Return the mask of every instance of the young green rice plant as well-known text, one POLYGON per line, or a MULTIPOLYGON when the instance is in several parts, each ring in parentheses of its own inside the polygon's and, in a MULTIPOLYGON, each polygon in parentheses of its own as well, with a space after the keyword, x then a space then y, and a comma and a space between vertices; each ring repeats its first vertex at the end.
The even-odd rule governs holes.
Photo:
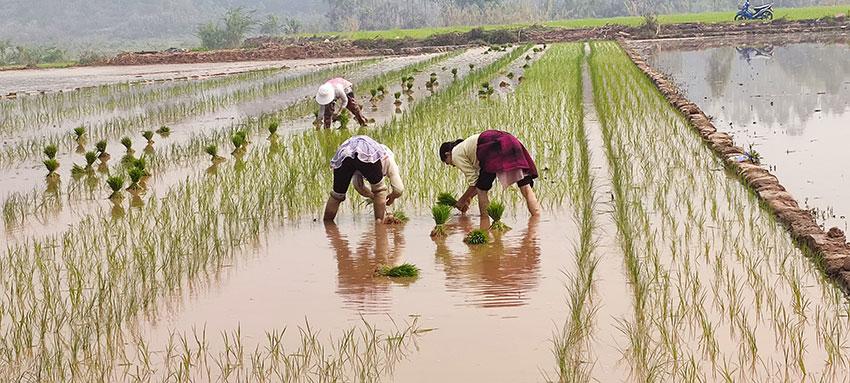
POLYGON ((59 162, 54 158, 49 158, 43 161, 43 163, 48 171, 47 179, 48 178, 52 179, 54 178, 58 178, 59 176, 56 172, 56 171, 59 167, 59 162))
POLYGON ((371 89, 370 92, 370 94, 372 98, 372 100, 375 100, 378 94, 378 90, 376 89, 371 89))
POLYGON ((247 141, 247 131, 241 130, 234 133, 231 137, 231 142, 234 148, 232 154, 237 155, 244 154, 246 149, 247 141))
POLYGON ((413 91, 414 83, 415 82, 411 81, 407 83, 406 84, 406 88, 409 94, 410 93, 413 91))
POLYGON ((106 181, 108 186, 112 192, 108 198, 114 200, 122 197, 122 190, 124 186, 125 182, 124 177, 120 175, 113 176, 109 176, 106 181))
POLYGON ((485 244, 489 242, 489 236, 486 231, 479 229, 475 229, 470 232, 465 236, 464 241, 467 244, 472 245, 476 245, 485 244))
POLYGON ((458 73, 458 69, 457 68, 453 68, 452 67, 451 72, 454 78, 457 78, 458 73))
POLYGON ((760 165, 761 163, 762 157, 760 153, 754 149, 753 144, 749 144, 748 150, 744 153, 747 158, 754 164, 756 165, 760 165))
POLYGON ((513 79, 515 76, 513 72, 508 72, 510 73, 507 73, 506 77, 509 79, 513 79))
POLYGON ((269 139, 273 139, 271 138, 277 137, 277 133, 279 128, 279 121, 277 120, 273 120, 268 124, 267 129, 269 133, 269 139))
POLYGON ((448 235, 445 225, 448 220, 450 216, 452 207, 447 205, 442 204, 438 204, 432 207, 432 216, 435 222, 435 226, 429 235, 432 237, 444 237, 448 235))
POLYGON ((43 150, 44 155, 49 159, 55 159, 57 152, 57 146, 53 144, 48 144, 50 145, 45 146, 43 150))
POLYGON ((86 167, 86 169, 91 170, 93 165, 98 159, 98 153, 95 151, 89 151, 85 153, 86 167))
POLYGON ((496 91, 491 87, 489 82, 481 83, 481 87, 478 93, 479 97, 482 98, 488 98, 496 91))
POLYGON ((147 140, 147 144, 150 145, 151 145, 155 142, 153 141, 154 133, 154 132, 149 130, 142 132, 142 136, 147 140))
POLYGON ((502 232, 509 231, 511 228, 502 221, 502 216, 505 210, 505 206, 502 202, 498 201, 493 201, 488 205, 487 210, 487 214, 493 221, 489 229, 495 232, 502 232))
POLYGON ((408 263, 403 264, 398 266, 393 267, 385 266, 380 267, 377 271, 378 275, 393 278, 414 278, 418 276, 420 271, 418 267, 412 264, 408 263))
POLYGON ((145 170, 134 166, 128 170, 128 175, 130 179, 130 184, 126 190, 133 192, 138 192, 142 190, 142 187, 140 183, 141 179, 145 176, 145 170))
POLYGON ((437 204, 440 205, 447 206, 451 208, 455 207, 458 202, 456 198, 450 193, 446 192, 440 192, 437 197, 437 204))
POLYGON ((386 95, 386 87, 383 85, 379 85, 377 89, 377 90, 380 94, 382 97, 385 93, 386 95))
POLYGON ((348 129, 349 121, 350 123, 350 117, 349 113, 347 109, 345 109, 339 114, 340 130, 344 130, 348 129))
POLYGON ((166 136, 170 135, 171 131, 170 127, 164 125, 162 126, 156 130, 156 133, 163 137, 168 137, 166 136))
POLYGON ((475 68, 475 64, 471 63, 469 64, 468 65, 470 71, 471 71, 475 68))
POLYGON ((402 103, 401 99, 402 93, 400 92, 395 92, 394 94, 395 102, 394 100, 394 105, 397 107, 401 105, 402 103))

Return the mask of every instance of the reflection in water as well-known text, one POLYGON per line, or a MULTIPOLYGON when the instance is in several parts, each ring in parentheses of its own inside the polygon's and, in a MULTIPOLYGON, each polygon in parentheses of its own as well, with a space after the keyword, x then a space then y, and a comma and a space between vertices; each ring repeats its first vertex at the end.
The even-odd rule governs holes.
MULTIPOLYGON (((447 246, 445 237, 435 239, 437 246, 435 254, 438 263, 442 264, 447 277, 447 286, 450 291, 464 291, 472 293, 473 297, 467 302, 484 308, 499 307, 511 307, 524 305, 528 298, 528 293, 538 285, 541 252, 537 235, 539 218, 531 217, 528 222, 528 227, 514 243, 511 232, 494 236, 490 244, 470 247, 467 254, 454 252, 447 246)), ((469 232, 474 229, 472 221, 468 216, 462 216, 458 224, 449 226, 451 231, 469 232)))
POLYGON ((750 64, 753 58, 764 58, 768 59, 772 57, 773 53, 773 45, 765 45, 761 47, 745 46, 740 46, 735 48, 738 53, 743 60, 750 64))
POLYGON ((338 285, 337 292, 350 307, 360 312, 387 312, 390 305, 389 290, 390 280, 386 278, 376 278, 376 271, 380 265, 395 265, 404 247, 404 238, 399 228, 377 223, 369 230, 363 233, 354 251, 345 235, 341 234, 337 225, 333 223, 325 223, 325 229, 326 235, 337 259, 338 273, 338 285))

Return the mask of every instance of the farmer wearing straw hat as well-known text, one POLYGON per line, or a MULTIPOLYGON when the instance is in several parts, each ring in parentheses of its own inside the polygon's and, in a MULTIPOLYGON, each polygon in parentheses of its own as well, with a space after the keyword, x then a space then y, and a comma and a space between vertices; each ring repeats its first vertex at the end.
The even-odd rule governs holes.
POLYGON ((315 99, 320 106, 320 117, 322 118, 324 128, 328 129, 333 121, 337 121, 343 109, 348 109, 362 127, 368 123, 366 119, 362 114, 361 109, 355 98, 352 83, 342 78, 333 78, 319 87, 315 99))
POLYGON ((528 151, 517 138, 506 132, 495 130, 488 130, 467 138, 442 143, 439 148, 439 155, 442 162, 460 169, 465 176, 468 186, 466 191, 457 202, 456 207, 463 212, 467 210, 473 197, 478 196, 481 216, 487 217, 486 209, 489 204, 488 193, 497 177, 504 188, 516 183, 526 201, 528 210, 532 216, 539 215, 541 209, 533 190, 534 179, 538 177, 536 166, 528 151))
POLYGON ((333 174, 333 189, 327 202, 324 214, 324 221, 333 221, 337 214, 339 206, 346 198, 346 193, 352 180, 358 193, 372 200, 376 220, 384 221, 385 217, 386 206, 391 205, 403 192, 404 188, 394 154, 388 147, 365 135, 351 137, 340 145, 330 163, 333 174), (389 178, 391 191, 385 186, 383 181, 385 177, 389 178), (370 184, 370 188, 366 188, 364 179, 370 184))

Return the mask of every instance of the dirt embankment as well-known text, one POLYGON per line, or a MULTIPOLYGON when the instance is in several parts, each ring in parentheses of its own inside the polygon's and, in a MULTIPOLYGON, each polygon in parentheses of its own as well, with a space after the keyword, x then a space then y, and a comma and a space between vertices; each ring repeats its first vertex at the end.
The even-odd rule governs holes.
POLYGON ((696 104, 691 102, 660 72, 651 67, 629 43, 621 40, 621 45, 638 68, 646 74, 672 105, 688 118, 691 124, 710 148, 723 159, 726 167, 738 175, 774 213, 779 222, 786 226, 794 239, 823 259, 823 268, 845 291, 850 292, 850 247, 842 230, 835 228, 825 231, 819 226, 810 211, 801 208, 792 195, 780 184, 778 179, 767 170, 747 160, 741 161, 745 150, 735 145, 730 135, 717 130, 711 121, 696 104))
POLYGON ((387 55, 402 55, 439 52, 470 45, 517 43, 531 42, 538 43, 548 43, 622 38, 631 39, 650 39, 722 36, 726 37, 774 34, 786 34, 837 31, 847 31, 850 27, 850 22, 843 17, 817 20, 795 21, 778 20, 768 23, 740 23, 706 24, 696 23, 665 25, 654 28, 613 25, 595 28, 569 29, 534 26, 510 30, 490 30, 474 29, 468 32, 440 34, 424 39, 374 39, 350 40, 338 38, 328 39, 323 37, 305 38, 276 38, 262 37, 247 40, 244 48, 201 52, 142 52, 124 53, 97 63, 95 65, 131 65, 197 63, 349 57, 387 55))

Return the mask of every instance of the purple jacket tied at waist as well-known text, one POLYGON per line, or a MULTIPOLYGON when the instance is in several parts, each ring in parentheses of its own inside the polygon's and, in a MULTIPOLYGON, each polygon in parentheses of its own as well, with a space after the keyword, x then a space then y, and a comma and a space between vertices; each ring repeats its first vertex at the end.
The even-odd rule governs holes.
POLYGON ((478 141, 477 152, 477 157, 482 171, 496 174, 520 169, 533 178, 538 178, 538 172, 535 164, 531 156, 521 142, 514 136, 506 132, 494 130, 488 130, 480 134, 478 141))

